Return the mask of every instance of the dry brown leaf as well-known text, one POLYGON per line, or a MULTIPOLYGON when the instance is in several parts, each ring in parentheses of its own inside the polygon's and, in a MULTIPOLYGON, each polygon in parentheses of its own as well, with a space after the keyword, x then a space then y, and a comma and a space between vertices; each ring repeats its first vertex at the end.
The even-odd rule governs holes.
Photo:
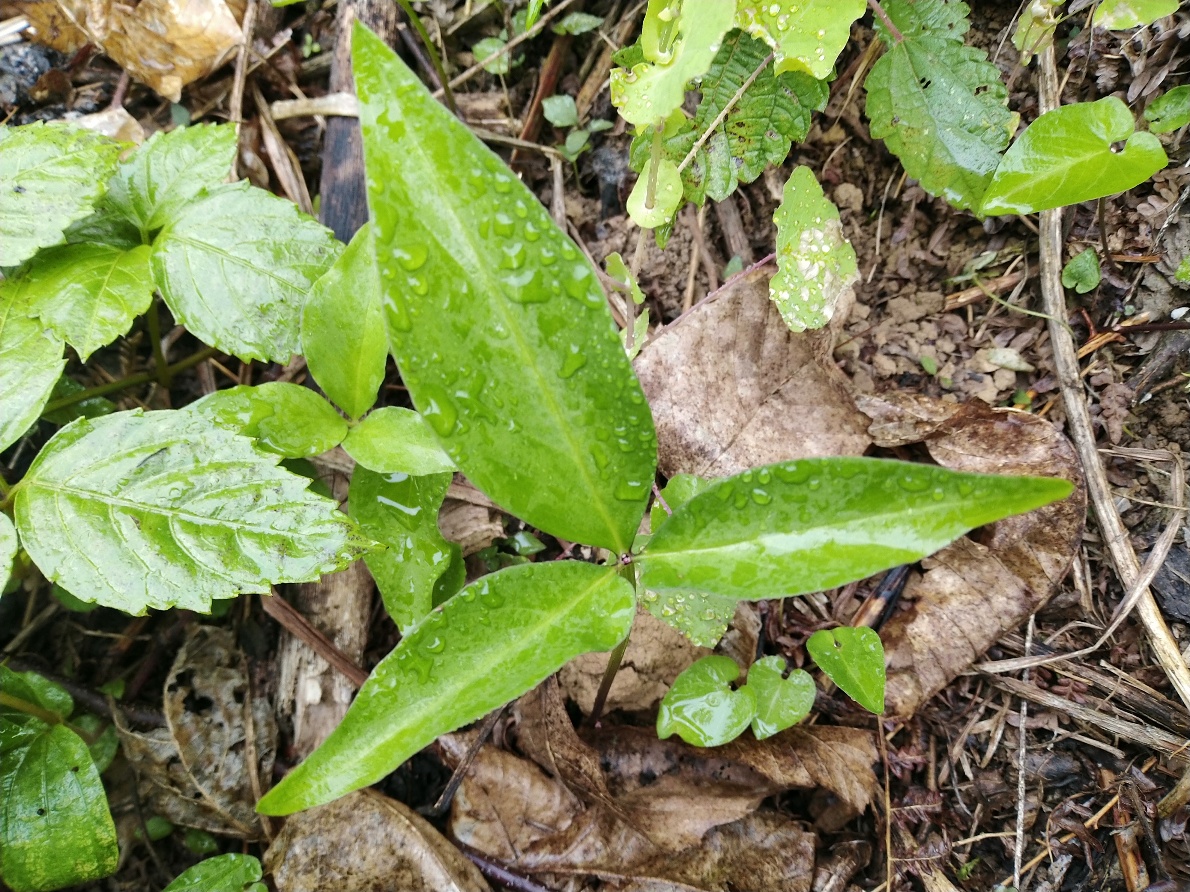
POLYGON ((862 454, 871 442, 866 432, 868 421, 855 408, 844 379, 834 366, 821 358, 829 352, 831 332, 792 334, 768 297, 768 276, 759 271, 738 278, 657 335, 645 347, 634 364, 657 422, 660 470, 669 477, 679 472, 722 477, 759 465, 796 458, 862 454))
POLYGON ((1086 494, 1080 464, 1072 445, 1051 423, 1030 414, 971 403, 956 409, 925 444, 939 465, 960 471, 1066 477, 1077 485, 1069 499, 997 523, 959 540, 923 562, 925 575, 911 577, 901 601, 902 608, 882 629, 888 672, 886 702, 889 714, 906 717, 968 667, 1006 633, 1044 605, 1069 568, 1081 540, 1086 508, 1086 494))
POLYGON ((122 105, 76 118, 72 123, 80 127, 94 131, 114 139, 139 145, 144 142, 146 135, 142 126, 122 105))
POLYGON ((22 5, 22 13, 30 20, 35 40, 69 53, 90 42, 137 79, 173 102, 180 101, 182 87, 214 71, 231 57, 242 42, 241 28, 225 0, 140 0, 139 4, 113 0, 36 0, 22 5))
POLYGON ((264 856, 264 865, 272 874, 279 892, 390 892, 487 892, 489 887, 473 863, 420 816, 401 803, 371 790, 363 790, 291 817, 264 856))
POLYGON ((255 807, 256 799, 252 773, 267 784, 275 758, 277 731, 268 701, 250 691, 247 672, 231 631, 208 626, 193 626, 167 677, 163 701, 167 727, 143 734, 119 726, 124 752, 137 771, 140 793, 150 810, 180 825, 255 840, 264 834, 255 807))

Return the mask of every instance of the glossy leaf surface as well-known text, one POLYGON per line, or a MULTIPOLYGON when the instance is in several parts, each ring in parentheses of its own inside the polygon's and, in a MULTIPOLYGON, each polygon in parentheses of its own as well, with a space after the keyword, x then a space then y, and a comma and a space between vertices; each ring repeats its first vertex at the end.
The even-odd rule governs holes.
POLYGON ((24 294, 30 313, 37 316, 59 336, 72 346, 84 361, 95 351, 128 332, 134 320, 150 307, 154 290, 149 264, 150 249, 143 245, 128 250, 99 244, 81 244, 51 248, 35 258, 23 276, 24 294))
POLYGON ((1126 191, 1141 183, 1166 166, 1168 159, 1158 139, 1148 132, 1135 132, 1131 110, 1119 99, 1111 96, 1096 101, 1065 106, 1041 115, 1019 136, 1005 155, 983 199, 981 214, 1025 214, 1084 202, 1126 191), (1117 151, 1112 145, 1124 141, 1124 149, 1117 151))
POLYGON ((175 318, 202 341, 243 359, 264 359, 285 364, 299 349, 301 309, 313 284, 330 266, 340 250, 330 231, 298 211, 293 203, 244 183, 211 189, 184 207, 175 220, 161 232, 153 244, 152 265, 154 278, 175 318))
POLYGON ((243 592, 266 593, 272 584, 314 580, 353 561, 369 544, 334 502, 307 490, 308 480, 276 466, 280 457, 259 450, 251 440, 219 427, 190 411, 121 412, 93 420, 79 419, 58 432, 42 450, 15 492, 15 521, 25 549, 45 575, 80 599, 134 613, 175 606, 208 612, 212 598, 228 598, 243 592))
POLYGON ((580 653, 610 650, 628 634, 635 609, 633 589, 615 570, 575 561, 514 566, 478 580, 426 617, 374 670, 338 727, 318 750, 260 801, 257 809, 266 814, 286 814, 317 805, 379 780, 434 739, 484 715, 530 689, 580 653))
POLYGON ((782 201, 774 216, 777 233, 776 249, 778 272, 770 281, 770 295, 790 329, 795 332, 821 328, 829 322, 839 301, 859 278, 855 253, 843 232, 837 208, 826 197, 810 167, 800 166, 793 171, 784 187, 782 201))
POLYGON ((63 242, 63 231, 72 223, 87 217, 104 192, 123 145, 89 130, 53 124, 36 123, 19 127, 0 127, 0 241, 0 267, 14 266, 33 256, 39 249, 63 242))
POLYGON ((11 574, 12 569, 19 547, 19 542, 15 527, 7 515, 0 514, 0 594, 2 594, 11 574))
POLYGON ((221 427, 254 439, 265 449, 288 458, 301 458, 323 453, 340 444, 348 433, 348 424, 319 394, 305 387, 287 382, 270 382, 255 386, 241 385, 211 394, 187 406, 184 411, 194 413, 221 427))
POLYGON ((208 858, 189 868, 166 887, 162 892, 267 892, 267 887, 261 882, 262 870, 259 860, 255 856, 231 853, 208 858))
POLYGON ((1153 101, 1146 109, 1144 115, 1151 131, 1155 133, 1165 133, 1180 129, 1190 123, 1190 85, 1182 85, 1169 90, 1153 101))
POLYGON ((746 687, 734 691, 730 684, 740 676, 739 666, 730 658, 719 654, 702 658, 685 669, 677 678, 660 703, 657 721, 658 738, 665 739, 676 734, 689 744, 705 747, 722 745, 734 739, 748 727, 756 712, 756 703, 753 691, 746 687))
POLYGON ((773 655, 756 660, 749 670, 746 689, 753 693, 756 709, 751 724, 756 739, 766 739, 802 721, 813 708, 817 691, 813 678, 805 670, 794 669, 787 678, 782 676, 787 667, 783 657, 773 655))
POLYGON ((972 528, 1055 501, 1071 493, 1071 483, 1060 479, 966 474, 911 463, 865 458, 804 459, 761 467, 716 482, 684 505, 654 534, 637 559, 643 587, 653 590, 696 589, 715 596, 743 599, 773 598, 824 590, 929 555, 972 528))
POLYGON ((1179 0, 1103 0, 1096 8, 1092 21, 1093 26, 1113 30, 1125 30, 1150 24, 1160 18, 1174 14, 1179 6, 1179 0))
POLYGON ((777 2, 747 2, 739 3, 737 18, 740 27, 773 47, 777 73, 802 70, 821 80, 831 74, 836 60, 850 38, 851 25, 867 11, 867 0, 781 0, 777 2))
POLYGON ((196 198, 204 188, 213 188, 224 182, 230 174, 236 151, 236 128, 234 124, 210 125, 200 124, 154 134, 118 169, 110 184, 105 205, 138 228, 145 237, 160 229, 178 217, 185 205, 196 198))
POLYGON ((402 407, 385 407, 373 411, 361 422, 350 429, 343 443, 344 448, 356 462, 371 470, 382 473, 403 473, 417 476, 453 471, 456 466, 445 452, 424 418, 416 412, 402 407))
POLYGON ((821 669, 836 685, 867 710, 880 715, 884 712, 885 668, 883 649, 879 635, 872 629, 865 627, 840 627, 833 629, 816 631, 806 642, 807 651, 821 669))
POLYGON ((1086 248, 1067 263, 1062 270, 1061 280, 1064 287, 1073 289, 1080 294, 1085 294, 1098 286, 1101 280, 1101 271, 1097 251, 1093 248, 1086 248))
POLYGON ((409 392, 456 465, 493 500, 536 527, 569 540, 625 551, 635 533, 654 476, 656 439, 649 410, 619 342, 594 269, 517 177, 436 101, 396 55, 366 29, 357 26, 354 42, 355 81, 359 96, 376 249, 391 345, 409 392))
POLYGON ((39 321, 29 317, 28 305, 22 294, 23 289, 19 281, 0 282, 0 451, 5 450, 22 436, 37 420, 65 366, 64 344, 39 321))
POLYGON ((314 285, 302 313, 302 348, 312 375, 331 400, 352 418, 359 418, 374 406, 383 379, 389 349, 372 244, 370 224, 365 224, 356 234, 344 252, 314 285))
POLYGON ((450 472, 414 477, 404 474, 379 474, 358 465, 352 474, 348 503, 349 511, 364 533, 385 547, 364 557, 390 616, 404 635, 432 609, 435 585, 460 554, 455 546, 445 540, 438 527, 438 514, 452 478, 450 472))

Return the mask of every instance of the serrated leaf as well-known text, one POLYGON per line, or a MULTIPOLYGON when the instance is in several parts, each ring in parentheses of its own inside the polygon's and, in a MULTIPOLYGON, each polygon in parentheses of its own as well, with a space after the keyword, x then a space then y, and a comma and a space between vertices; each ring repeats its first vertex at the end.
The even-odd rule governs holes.
POLYGON ((33 256, 39 249, 61 243, 66 229, 70 224, 87 217, 104 192, 124 145, 88 130, 55 124, 36 123, 18 127, 0 127, 0 241, 0 267, 15 266, 33 256))
POLYGON ((153 244, 152 265, 155 280, 176 320, 202 341, 243 359, 264 359, 285 364, 300 348, 299 332, 302 307, 315 281, 330 267, 340 250, 330 231, 302 213, 291 203, 244 182, 209 190, 185 206, 175 219, 160 233, 153 244))
POLYGON ((645 229, 652 229, 665 224, 671 220, 683 200, 683 183, 676 164, 667 158, 659 158, 651 203, 649 199, 649 184, 651 173, 647 170, 640 175, 626 202, 626 208, 633 222, 645 229))
POLYGON ((758 740, 766 739, 802 721, 813 708, 817 691, 813 678, 805 670, 795 669, 785 678, 784 673, 787 668, 784 658, 775 655, 765 657, 754 662, 750 668, 745 688, 752 692, 756 706, 756 712, 751 724, 754 735, 758 740))
POLYGON ((1180 0, 1103 0, 1096 8, 1092 21, 1092 26, 1113 30, 1125 30, 1150 24, 1160 18, 1174 14, 1178 9, 1180 0))
POLYGON ((774 598, 825 590, 931 554, 969 529, 1061 499, 1071 493, 1072 485, 1063 479, 966 474, 904 462, 864 458, 829 458, 786 462, 758 468, 716 482, 684 505, 654 534, 637 558, 642 586, 655 591, 695 589, 719 597, 743 599, 774 598))
POLYGON ((349 563, 370 545, 334 502, 308 491, 308 480, 278 467, 279 457, 259 450, 251 440, 219 427, 190 411, 121 412, 97 419, 79 419, 58 432, 42 450, 15 491, 15 520, 24 548, 45 575, 80 599, 133 613, 178 606, 207 613, 212 599, 228 598, 243 592, 267 593, 273 584, 314 580, 349 563))
POLYGON ((1067 263, 1062 270, 1061 280, 1064 287, 1073 289, 1080 294, 1085 294, 1097 287, 1101 280, 1101 271, 1097 251, 1093 248, 1086 248, 1067 263))
POLYGON ((807 651, 819 667, 837 686, 868 711, 878 714, 884 713, 885 670, 884 653, 879 635, 872 629, 865 627, 841 627, 833 629, 816 631, 806 642, 807 651))
POLYGON ((851 25, 867 11, 867 0, 778 0, 778 2, 741 2, 737 12, 737 24, 751 35, 764 41, 775 51, 776 72, 804 71, 819 79, 825 78, 832 73, 835 62, 850 38, 851 25))
POLYGON ((354 33, 354 61, 377 255, 391 345, 409 392, 456 465, 493 500, 538 528, 573 541, 626 551, 636 530, 655 472, 655 436, 650 412, 618 340, 595 270, 516 176, 428 93, 417 77, 381 41, 361 26, 354 33))
POLYGON ((13 566, 19 547, 19 540, 15 528, 7 515, 0 514, 0 594, 2 594, 10 578, 13 566))
POLYGON ((796 332, 821 328, 830 321, 840 300, 859 278, 855 252, 843 233, 838 209, 826 198, 810 167, 798 166, 791 174, 784 187, 782 201, 774 216, 777 233, 776 251, 778 271, 770 281, 770 295, 789 328, 796 332))
POLYGON ((262 892, 267 888, 258 882, 263 876, 260 861, 255 856, 231 853, 208 858, 189 868, 166 887, 165 892, 254 892, 258 889, 262 892))
POLYGON ((47 725, 36 720, 37 734, 13 746, 0 747, 0 871, 0 877, 15 892, 37 892, 57 889, 103 878, 115 872, 119 854, 115 830, 103 785, 84 741, 63 725, 47 725))
POLYGON ((691 745, 703 747, 720 746, 734 739, 748 727, 757 712, 754 692, 746 687, 734 691, 729 684, 741 674, 738 665, 728 656, 712 655, 701 658, 680 673, 661 701, 656 724, 658 738, 666 739, 675 734, 691 745))
POLYGON ((64 344, 38 321, 29 317, 28 306, 22 294, 23 285, 10 280, 0 283, 0 453, 16 442, 37 420, 65 366, 64 344))
POLYGON ((1122 192, 1142 183, 1169 163, 1159 140, 1149 132, 1135 132, 1132 113, 1120 99, 1109 96, 1094 102, 1071 104, 1045 113, 1027 127, 1005 154, 983 199, 980 213, 989 215, 1026 214, 1092 200, 1122 192), (1124 141, 1124 149, 1117 151, 1113 144, 1124 141))
POLYGON ((187 406, 183 411, 193 413, 221 427, 254 439, 266 450, 288 458, 302 458, 326 452, 343 442, 348 433, 348 424, 324 399, 309 388, 287 382, 271 382, 256 386, 242 385, 213 393, 187 406))
POLYGON ((340 724, 321 747, 259 802, 258 810, 265 814, 287 814, 323 803, 382 778, 437 737, 478 718, 534 687, 572 658, 586 652, 611 650, 628 634, 635 610, 634 590, 614 569, 577 562, 551 562, 510 567, 476 581, 424 619, 371 674, 340 724))
POLYGON ((1190 85, 1182 85, 1169 90, 1153 101, 1145 110, 1144 117, 1153 133, 1165 133, 1180 129, 1190 123, 1190 85))
POLYGON ((1007 91, 1000 79, 1000 72, 983 50, 962 44, 967 28, 967 5, 957 0, 888 0, 882 5, 905 39, 895 42, 881 24, 876 28, 890 48, 873 66, 865 83, 871 135, 882 140, 930 195, 941 196, 959 209, 977 208, 1015 128, 1013 115, 1006 107, 1007 91))
POLYGON ((23 273, 24 297, 29 302, 29 312, 39 318, 78 352, 80 359, 86 361, 93 352, 128 332, 136 318, 147 311, 152 301, 154 286, 149 265, 150 248, 144 244, 128 250, 101 244, 80 244, 55 247, 39 253, 23 273))
POLYGON ((352 475, 348 503, 349 512, 365 534, 385 547, 367 554, 365 559, 389 614, 404 635, 432 609, 435 585, 456 558, 457 547, 445 540, 438 527, 438 514, 452 478, 450 472, 414 477, 404 474, 379 474, 357 465, 352 475))
POLYGON ((343 442, 343 447, 356 462, 373 471, 381 473, 401 473, 417 476, 453 471, 455 466, 440 444, 424 418, 416 412, 402 407, 385 407, 373 411, 360 423, 351 428, 343 442))
MULTIPOLYGON (((716 56, 724 36, 732 26, 736 5, 730 2, 696 3, 691 1, 665 25, 673 31, 665 37, 664 48, 651 53, 646 49, 645 60, 629 69, 617 68, 612 70, 610 88, 612 102, 628 122, 639 127, 651 125, 665 118, 683 104, 688 82, 705 74, 716 56)), ((643 28, 650 29, 662 10, 671 8, 674 4, 651 0, 643 28)), ((642 35, 642 45, 647 46, 646 37, 642 35)))
POLYGON ((313 287, 302 313, 302 348, 312 375, 329 397, 352 418, 358 418, 372 408, 384 378, 388 347, 370 224, 366 223, 355 235, 343 253, 313 287))
POLYGON ((148 235, 162 228, 177 218, 186 204, 197 198, 203 189, 216 187, 228 178, 235 157, 237 141, 235 124, 209 125, 199 124, 152 135, 127 161, 120 165, 110 184, 105 205, 148 235))

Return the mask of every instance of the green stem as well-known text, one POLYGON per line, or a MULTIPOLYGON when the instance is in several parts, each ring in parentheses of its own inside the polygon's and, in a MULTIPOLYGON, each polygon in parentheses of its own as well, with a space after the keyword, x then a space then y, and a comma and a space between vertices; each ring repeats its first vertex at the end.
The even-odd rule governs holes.
POLYGON ((588 721, 591 727, 598 728, 600 719, 612 684, 619 669, 628 646, 630 634, 611 652, 606 669, 596 696, 588 721))
POLYGON ((406 15, 426 50, 432 65, 442 86, 445 101, 451 112, 457 115, 458 111, 451 87, 440 58, 432 41, 422 22, 412 6, 410 0, 396 0, 406 15))
POLYGON ((655 205, 659 163, 661 159, 663 147, 662 141, 664 124, 659 122, 655 126, 650 151, 650 165, 646 190, 645 205, 646 209, 652 209, 655 205))
MULTIPOLYGON (((43 415, 71 406, 92 398, 103 396, 158 379, 158 374, 155 369, 123 378, 106 384, 93 387, 48 403, 43 410, 43 415)), ((212 347, 207 347, 167 367, 167 372, 169 377, 194 366, 220 352, 212 347)))
POLYGON ((151 342, 158 382, 162 388, 168 390, 170 383, 170 375, 162 344, 158 302, 159 298, 155 294, 146 317, 148 331, 151 342))
POLYGON ((904 37, 883 8, 878 0, 868 0, 869 6, 884 25, 889 32, 895 43, 898 44, 904 41, 904 37))
POLYGON ((63 723, 61 717, 37 705, 0 691, 0 706, 15 710, 24 714, 35 717, 49 724, 54 725, 63 723))
POLYGON ((0 504, 6 502, 11 491, 11 487, 4 478, 0 474, 0 504))

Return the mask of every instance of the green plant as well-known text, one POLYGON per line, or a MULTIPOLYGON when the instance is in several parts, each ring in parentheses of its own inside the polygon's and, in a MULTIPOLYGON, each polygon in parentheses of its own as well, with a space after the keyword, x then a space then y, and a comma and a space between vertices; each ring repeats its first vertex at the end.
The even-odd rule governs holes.
POLYGON ((187 870, 167 886, 164 892, 267 892, 267 886, 261 882, 262 870, 258 858, 239 854, 226 854, 205 859, 187 870))

